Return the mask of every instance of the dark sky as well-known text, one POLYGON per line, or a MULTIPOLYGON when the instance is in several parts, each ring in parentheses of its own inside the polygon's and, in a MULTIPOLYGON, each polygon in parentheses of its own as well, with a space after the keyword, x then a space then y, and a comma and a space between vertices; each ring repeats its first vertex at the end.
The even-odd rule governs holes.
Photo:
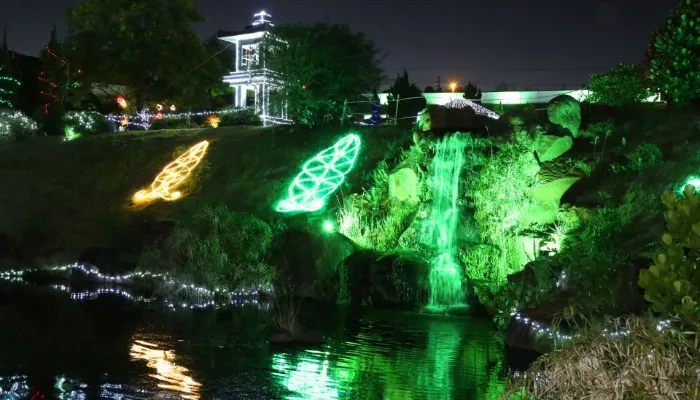
MULTIPOLYGON (((195 5, 209 20, 195 27, 202 37, 211 36, 218 29, 239 30, 252 21, 252 14, 262 9, 271 14, 274 23, 325 21, 335 23, 345 23, 373 38, 379 47, 389 54, 382 63, 390 78, 406 68, 412 81, 421 87, 435 84, 438 74, 444 82, 454 79, 463 85, 469 78, 486 90, 503 81, 537 89, 573 88, 587 83, 589 74, 606 70, 620 62, 640 62, 652 30, 659 27, 677 0, 623 0, 609 1, 587 0, 429 0, 194 0, 195 5)), ((51 24, 56 21, 60 35, 66 31, 64 9, 79 2, 75 0, 7 0, 0 12, 0 25, 8 25, 10 47, 18 51, 35 55, 48 40, 51 24)))

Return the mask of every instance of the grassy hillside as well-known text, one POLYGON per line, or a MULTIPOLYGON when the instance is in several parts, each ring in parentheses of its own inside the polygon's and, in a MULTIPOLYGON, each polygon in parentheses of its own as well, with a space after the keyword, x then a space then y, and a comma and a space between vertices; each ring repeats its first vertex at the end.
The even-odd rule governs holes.
MULTIPOLYGON (((304 160, 332 144, 350 130, 338 128, 310 131, 292 130, 288 127, 224 127, 216 129, 203 129, 124 133, 80 138, 68 143, 54 137, 44 137, 0 147, 0 183, 4 189, 0 193, 0 233, 21 249, 27 259, 49 252, 59 252, 68 260, 76 258, 84 249, 93 246, 108 246, 126 242, 156 225, 155 221, 184 219, 203 204, 223 202, 232 210, 252 212, 264 219, 275 219, 274 204, 283 194, 304 160), (149 185, 159 171, 177 155, 202 140, 210 140, 210 147, 190 182, 182 188, 183 198, 173 202, 157 201, 146 206, 135 206, 130 200, 134 192, 149 185)), ((361 188, 376 163, 395 154, 402 144, 410 140, 409 133, 390 127, 356 129, 363 140, 358 166, 342 190, 346 192, 361 188)))

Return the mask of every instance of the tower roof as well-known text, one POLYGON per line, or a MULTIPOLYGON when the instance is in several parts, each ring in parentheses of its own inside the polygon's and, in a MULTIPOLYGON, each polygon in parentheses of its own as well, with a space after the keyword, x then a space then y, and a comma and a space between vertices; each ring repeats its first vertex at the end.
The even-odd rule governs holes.
POLYGON ((244 30, 240 31, 231 31, 217 30, 217 37, 221 39, 224 38, 232 38, 238 36, 260 32, 266 31, 270 27, 274 26, 271 19, 272 16, 263 10, 253 15, 254 19, 252 23, 245 26, 244 30))

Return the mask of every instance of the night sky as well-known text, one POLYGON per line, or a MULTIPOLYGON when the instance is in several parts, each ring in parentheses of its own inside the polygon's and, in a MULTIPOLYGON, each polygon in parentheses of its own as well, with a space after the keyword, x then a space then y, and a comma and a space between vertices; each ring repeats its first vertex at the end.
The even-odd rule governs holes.
MULTIPOLYGON (((262 9, 271 14, 274 24, 322 21, 333 23, 345 23, 373 38, 382 51, 388 54, 382 63, 387 75, 392 78, 406 67, 412 81, 422 88, 429 84, 435 86, 438 74, 445 83, 453 79, 464 85, 469 78, 485 89, 489 89, 504 81, 522 88, 541 89, 577 88, 587 83, 590 73, 605 71, 619 62, 634 63, 641 61, 652 30, 661 26, 668 11, 677 4, 677 0, 628 0, 608 1, 586 0, 494 0, 488 1, 406 0, 193 0, 196 6, 209 20, 195 27, 203 38, 213 35, 217 29, 240 30, 253 19, 252 15, 262 9)), ((56 22, 60 35, 66 32, 65 9, 78 0, 7 0, 0 11, 0 26, 8 25, 10 48, 34 56, 48 40, 52 22, 56 22)))

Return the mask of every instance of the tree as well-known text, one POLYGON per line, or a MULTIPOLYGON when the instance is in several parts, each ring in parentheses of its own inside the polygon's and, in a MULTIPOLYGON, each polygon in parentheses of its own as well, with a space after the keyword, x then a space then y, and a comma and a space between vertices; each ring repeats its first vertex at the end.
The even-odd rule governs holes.
POLYGON ((73 61, 82 71, 82 78, 85 83, 117 84, 126 86, 133 98, 129 99, 139 110, 148 102, 156 103, 166 99, 183 103, 201 100, 211 86, 213 72, 207 68, 217 65, 193 29, 192 23, 204 21, 204 17, 194 7, 191 0, 87 0, 68 10, 67 17, 69 23, 68 40, 73 61))
POLYGON ((15 108, 17 97, 17 91, 20 85, 20 81, 17 79, 14 69, 13 58, 8 48, 7 41, 7 27, 5 27, 3 34, 2 47, 0 50, 0 109, 7 108, 15 108))
POLYGON ((425 90, 424 88, 424 93, 433 93, 435 92, 435 88, 432 86, 426 86, 425 90))
POLYGON ((286 103, 289 116, 296 123, 311 127, 339 120, 344 101, 357 99, 379 85, 384 77, 379 66, 378 50, 373 41, 362 33, 353 31, 346 25, 331 25, 323 23, 311 25, 298 24, 275 27, 266 38, 261 49, 267 68, 277 73, 282 82, 280 90, 286 103))
POLYGON ((696 0, 680 0, 677 6, 669 13, 664 27, 655 33, 650 59, 650 77, 654 86, 663 96, 666 100, 678 104, 686 104, 692 101, 700 99, 700 2, 696 0))
POLYGON ((425 108, 426 102, 422 95, 421 90, 414 84, 409 81, 408 73, 405 69, 403 74, 399 74, 396 78, 393 84, 386 92, 389 93, 389 114, 392 116, 397 115, 400 120, 405 120, 409 117, 415 117, 419 112, 425 108), (396 107, 398 107, 398 113, 396 113, 396 107))
POLYGON ((463 91, 464 91, 464 97, 467 99, 480 99, 481 97, 481 92, 479 88, 478 88, 470 79, 468 83, 465 87, 463 91))
POLYGON ((207 100, 207 106, 210 108, 218 108, 226 105, 231 104, 231 97, 235 91, 233 88, 222 80, 222 76, 233 68, 235 60, 235 55, 230 44, 224 45, 215 35, 204 42, 205 52, 212 58, 202 68, 203 77, 200 82, 206 90, 207 100))
POLYGON ((641 66, 630 64, 620 64, 604 74, 595 74, 591 76, 590 85, 589 87, 591 94, 588 101, 601 103, 613 106, 622 106, 641 102, 648 97, 648 91, 645 86, 644 71, 641 66))
POLYGON ((56 134, 60 133, 60 127, 61 121, 64 111, 64 104, 69 87, 73 85, 72 78, 68 62, 64 56, 63 44, 57 38, 56 29, 55 24, 51 32, 49 43, 42 50, 40 57, 42 61, 42 70, 38 77, 40 88, 40 92, 43 99, 43 107, 42 107, 44 127, 47 133, 56 134))

